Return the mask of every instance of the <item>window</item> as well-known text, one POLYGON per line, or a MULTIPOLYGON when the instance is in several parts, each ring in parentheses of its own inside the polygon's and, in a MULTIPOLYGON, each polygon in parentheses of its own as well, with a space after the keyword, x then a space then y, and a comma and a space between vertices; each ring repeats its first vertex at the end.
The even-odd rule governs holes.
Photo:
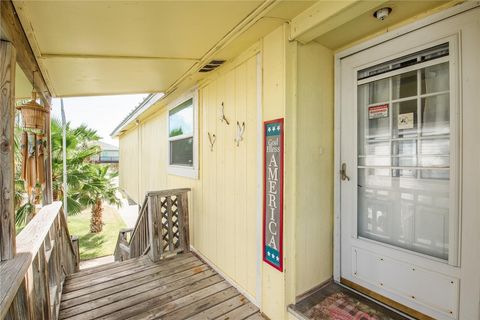
POLYGON ((198 174, 196 149, 197 151, 196 114, 196 95, 191 95, 186 100, 184 99, 178 103, 173 104, 168 113, 168 169, 169 173, 193 178, 197 178, 198 174))

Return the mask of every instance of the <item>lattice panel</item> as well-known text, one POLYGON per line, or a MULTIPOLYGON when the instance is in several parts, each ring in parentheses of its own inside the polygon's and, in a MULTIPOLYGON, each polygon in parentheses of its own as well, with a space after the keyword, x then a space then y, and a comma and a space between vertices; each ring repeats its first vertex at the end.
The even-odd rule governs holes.
POLYGON ((178 207, 178 200, 176 196, 168 196, 166 197, 162 197, 160 201, 161 209, 161 231, 163 251, 174 251, 180 247, 180 235, 179 220, 178 216, 179 212, 178 207))

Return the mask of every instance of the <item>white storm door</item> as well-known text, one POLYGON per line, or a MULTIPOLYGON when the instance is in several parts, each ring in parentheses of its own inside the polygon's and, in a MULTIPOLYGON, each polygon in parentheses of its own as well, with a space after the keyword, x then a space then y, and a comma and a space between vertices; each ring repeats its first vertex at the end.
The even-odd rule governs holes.
MULTIPOLYGON (((340 273, 343 283, 353 283, 436 319, 458 319, 460 290, 459 196, 460 172, 458 44, 458 34, 439 36, 434 25, 341 59, 340 71, 341 87, 341 132, 340 143, 342 178, 340 190, 341 205, 341 252, 340 273)), ((448 34, 448 28, 439 28, 448 34)))

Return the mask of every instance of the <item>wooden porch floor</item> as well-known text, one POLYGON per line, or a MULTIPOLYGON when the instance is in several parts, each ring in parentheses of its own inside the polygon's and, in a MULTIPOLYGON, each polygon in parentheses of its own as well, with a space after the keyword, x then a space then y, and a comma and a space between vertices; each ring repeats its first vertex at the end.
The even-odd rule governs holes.
POLYGON ((154 263, 146 256, 121 262, 112 263, 78 272, 68 277, 64 285, 59 315, 59 319, 161 319, 250 319, 263 319, 257 307, 251 303, 223 278, 195 255, 191 253, 187 253, 154 263))

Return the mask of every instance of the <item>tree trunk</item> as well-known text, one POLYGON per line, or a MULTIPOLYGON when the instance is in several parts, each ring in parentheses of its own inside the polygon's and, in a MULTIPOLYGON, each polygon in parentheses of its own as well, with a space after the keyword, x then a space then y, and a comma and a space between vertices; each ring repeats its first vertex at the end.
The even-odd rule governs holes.
POLYGON ((92 206, 91 213, 91 217, 90 232, 93 233, 98 233, 102 231, 103 227, 103 218, 102 220, 103 209, 102 200, 97 198, 94 205, 92 206))

